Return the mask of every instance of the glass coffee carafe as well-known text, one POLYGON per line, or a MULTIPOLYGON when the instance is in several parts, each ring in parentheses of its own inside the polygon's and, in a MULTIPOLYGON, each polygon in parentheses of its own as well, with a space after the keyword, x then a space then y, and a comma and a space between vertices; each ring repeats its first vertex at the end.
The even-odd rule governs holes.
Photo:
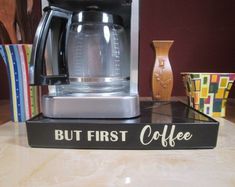
POLYGON ((139 29, 138 24, 138 2, 136 0, 132 8, 132 3, 120 0, 110 1, 111 0, 99 1, 74 1, 61 1, 61 3, 51 2, 49 6, 44 9, 44 13, 36 31, 30 63, 30 84, 45 86, 48 88, 48 94, 42 95, 42 112, 45 117, 54 118, 107 118, 111 119, 118 118, 130 118, 139 116, 140 112, 139 107, 138 84, 138 33, 139 29))
POLYGON ((66 48, 67 52, 67 58, 69 77, 70 84, 66 85, 60 85, 56 86, 56 93, 60 95, 68 94, 87 93, 121 93, 127 90, 129 83, 129 73, 128 52, 127 54, 128 47, 121 17, 94 10, 90 10, 86 11, 83 11, 73 15, 68 35, 68 39, 66 48))

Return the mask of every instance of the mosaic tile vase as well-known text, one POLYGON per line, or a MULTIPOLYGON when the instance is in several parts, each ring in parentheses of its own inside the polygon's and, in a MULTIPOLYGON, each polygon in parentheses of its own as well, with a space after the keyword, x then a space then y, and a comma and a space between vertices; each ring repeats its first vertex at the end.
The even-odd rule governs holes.
MULTIPOLYGON (((14 122, 23 122, 32 117, 36 115, 40 112, 40 99, 41 91, 39 87, 33 86, 29 86, 29 74, 28 76, 29 63, 31 52, 32 46, 27 44, 18 44, 14 45, 0 45, 0 55, 5 63, 8 75, 9 89, 10 90, 11 120, 14 122)), ((0 59, 0 63, 2 63, 1 58, 0 59)), ((1 95, 1 89, 0 92, 1 95)), ((7 77, 6 80, 7 82, 7 77)))
POLYGON ((229 93, 235 79, 235 73, 192 73, 188 72, 190 73, 180 73, 183 77, 183 81, 186 89, 186 93, 188 97, 188 101, 190 106, 210 116, 217 117, 225 117, 226 111, 226 104, 229 93))

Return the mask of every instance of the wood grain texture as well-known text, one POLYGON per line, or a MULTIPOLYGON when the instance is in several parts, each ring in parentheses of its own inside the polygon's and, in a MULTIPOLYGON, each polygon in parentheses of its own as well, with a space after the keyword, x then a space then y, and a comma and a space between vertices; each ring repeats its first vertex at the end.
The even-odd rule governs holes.
POLYGON ((10 104, 9 100, 0 100, 0 125, 10 120, 11 119, 10 114, 10 104))
POLYGON ((5 35, 0 34, 1 40, 0 38, 1 43, 7 44, 11 43, 15 44, 20 43, 27 43, 29 44, 33 42, 34 34, 40 18, 41 16, 41 1, 39 0, 0 0, 0 21, 1 25, 0 30, 2 34, 6 30, 8 34, 10 39, 11 40, 6 42, 5 35))
POLYGON ((17 43, 16 24, 15 26, 16 10, 16 0, 0 0, 0 6, 1 4, 0 13, 0 21, 5 28, 8 33, 10 37, 11 42, 13 43, 17 43))
POLYGON ((31 16, 33 5, 33 0, 15 0, 16 2, 17 8, 16 21, 19 27, 20 37, 21 37, 20 39, 22 43, 31 43, 33 39, 33 36, 34 34, 32 30, 32 26, 30 22, 31 18, 32 14, 31 16))
POLYGON ((5 27, 1 21, 0 24, 0 44, 3 43, 7 44, 10 43, 11 43, 10 37, 5 27))
POLYGON ((166 101, 170 100, 173 86, 173 75, 172 70, 169 59, 169 50, 173 43, 173 41, 167 40, 154 40, 153 43, 156 55, 155 62, 152 75, 152 91, 153 95, 152 96, 154 100, 165 101, 166 101))

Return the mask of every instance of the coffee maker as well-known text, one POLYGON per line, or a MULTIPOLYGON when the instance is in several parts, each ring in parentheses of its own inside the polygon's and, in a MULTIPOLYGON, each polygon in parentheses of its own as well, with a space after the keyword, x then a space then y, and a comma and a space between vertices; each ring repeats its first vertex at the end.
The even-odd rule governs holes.
POLYGON ((140 115, 139 103, 138 86, 139 20, 139 0, 53 0, 49 0, 49 6, 44 9, 44 14, 40 22, 35 36, 30 63, 30 81, 31 85, 46 85, 48 88, 48 94, 42 97, 42 112, 44 117, 53 118, 93 118, 97 119, 104 118, 133 118, 140 115))

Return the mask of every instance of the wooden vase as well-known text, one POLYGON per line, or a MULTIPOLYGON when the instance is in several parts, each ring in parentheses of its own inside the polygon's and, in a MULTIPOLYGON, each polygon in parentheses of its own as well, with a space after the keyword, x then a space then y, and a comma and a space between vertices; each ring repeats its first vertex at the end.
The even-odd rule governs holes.
POLYGON ((168 40, 154 40, 153 43, 156 55, 155 62, 152 75, 152 94, 153 100, 164 101, 168 101, 172 98, 171 97, 173 86, 173 75, 172 70, 169 59, 169 51, 174 41, 168 40))

